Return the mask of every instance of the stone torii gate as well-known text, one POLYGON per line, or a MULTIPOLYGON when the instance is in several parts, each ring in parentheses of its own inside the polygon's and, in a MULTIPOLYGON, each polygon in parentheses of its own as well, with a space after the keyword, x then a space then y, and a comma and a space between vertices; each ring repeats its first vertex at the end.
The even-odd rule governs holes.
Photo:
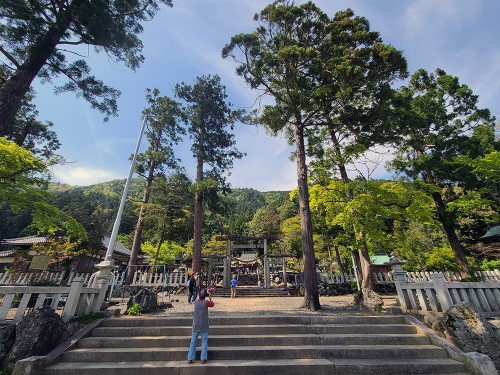
MULTIPOLYGON (((279 238, 275 236, 228 236, 220 236, 216 237, 216 241, 226 241, 227 245, 226 256, 224 262, 224 283, 223 281, 224 288, 230 288, 231 272, 231 266, 233 254, 233 250, 238 249, 246 249, 251 250, 259 248, 263 248, 264 283, 264 287, 267 288, 271 287, 270 273, 268 249, 268 245, 269 241, 277 240, 279 238), (241 244, 241 242, 248 242, 245 244, 241 244), (233 242, 238 242, 238 244, 234 244, 233 242)), ((283 258, 283 264, 284 280, 286 280, 286 269, 284 260, 286 255, 284 253, 283 258)))

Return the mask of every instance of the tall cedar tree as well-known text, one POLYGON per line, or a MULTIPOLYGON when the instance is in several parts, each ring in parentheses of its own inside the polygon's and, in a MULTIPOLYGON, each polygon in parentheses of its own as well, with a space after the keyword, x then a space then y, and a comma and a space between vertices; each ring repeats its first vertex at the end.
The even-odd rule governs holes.
POLYGON ((172 6, 171 0, 111 0, 107 1, 73 0, 60 1, 52 0, 33 0, 29 1, 11 0, 0 0, 0 54, 2 64, 13 72, 0 88, 0 136, 6 136, 18 110, 35 77, 48 81, 57 76, 63 75, 68 79, 67 83, 55 89, 56 93, 67 91, 72 91, 86 100, 95 108, 109 116, 117 113, 116 100, 120 92, 107 86, 90 74, 90 69, 84 59, 69 60, 66 55, 78 56, 82 46, 93 46, 97 52, 103 52, 130 68, 135 70, 145 58, 141 55, 142 43, 138 36, 143 30, 140 22, 150 20, 157 12, 161 4, 172 6))
POLYGON ((447 208, 441 189, 451 186, 461 179, 470 178, 471 173, 464 173, 453 160, 460 155, 473 158, 484 156, 484 150, 479 143, 473 146, 473 130, 481 126, 489 127, 493 132, 494 122, 489 110, 478 108, 478 96, 473 94, 472 90, 454 77, 439 69, 433 74, 421 69, 412 75, 409 85, 400 89, 401 97, 407 105, 403 110, 399 140, 395 143, 398 148, 397 156, 391 164, 393 169, 413 179, 421 179, 427 184, 438 188, 429 189, 437 211, 437 216, 442 225, 460 268, 462 277, 470 277, 470 270, 464 249, 456 233, 457 224, 447 208))
MULTIPOLYGON (((351 116, 357 115, 358 119, 350 121, 360 128, 360 123, 368 118, 367 109, 370 105, 360 105, 366 100, 370 89, 379 86, 387 89, 387 82, 382 82, 383 77, 397 76, 399 68, 404 73, 406 65, 400 54, 391 47, 382 44, 377 33, 368 32, 368 22, 362 18, 353 18, 352 11, 339 12, 332 20, 311 2, 296 7, 292 1, 280 0, 270 5, 254 18, 261 24, 253 34, 237 34, 222 51, 223 57, 230 57, 238 63, 237 73, 253 88, 262 90, 274 98, 275 104, 265 106, 258 120, 274 133, 285 131, 296 146, 296 154, 300 214, 301 220, 306 292, 303 306, 313 310, 320 309, 316 275, 315 255, 313 246, 311 216, 308 193, 305 139, 317 125, 323 126, 336 121, 340 104, 353 109, 351 116), (336 96, 344 94, 343 103, 332 103, 336 96), (375 72, 374 67, 378 64, 383 65, 379 72, 375 72), (346 84, 352 79, 356 87, 350 87, 346 84), (332 118, 324 114, 332 110, 332 118), (350 89, 352 96, 347 95, 350 89)), ((372 124, 364 123, 367 134, 372 124)))
POLYGON ((184 119, 184 114, 180 105, 175 101, 167 97, 161 97, 158 89, 148 90, 146 96, 149 107, 143 111, 143 115, 146 117, 148 126, 145 134, 149 144, 148 148, 145 152, 138 155, 136 169, 137 173, 146 179, 143 196, 135 229, 129 262, 129 270, 126 281, 128 285, 132 280, 137 262, 137 257, 140 251, 141 246, 143 226, 146 213, 146 209, 151 195, 151 190, 154 179, 158 177, 165 177, 165 168, 178 168, 178 160, 174 157, 173 146, 180 141, 180 134, 184 134, 184 129, 180 124, 184 119))
MULTIPOLYGON (((319 52, 321 56, 320 68, 314 73, 322 88, 316 94, 319 110, 316 121, 317 125, 307 130, 308 141, 308 153, 314 160, 315 173, 326 166, 338 173, 345 184, 350 184, 351 180, 347 173, 347 165, 372 146, 386 144, 394 139, 397 116, 392 109, 398 105, 398 98, 391 86, 392 82, 407 77, 406 61, 400 52, 390 45, 384 44, 378 32, 370 31, 369 21, 362 17, 356 17, 350 9, 337 13, 327 28, 328 37, 324 39, 319 52)), ((362 272, 362 290, 373 291, 375 284, 369 254, 369 246, 363 241, 357 241, 359 249, 358 253, 362 272)), ((367 234, 360 228, 354 227, 353 238, 364 238, 367 234)), ((353 199, 353 190, 349 188, 347 199, 353 199)), ((331 176, 325 175, 327 181, 331 176)))
POLYGON ((187 130, 189 135, 193 142, 191 149, 196 162, 194 221, 194 236, 192 268, 194 272, 201 272, 201 265, 203 201, 205 196, 215 190, 219 184, 225 190, 225 174, 233 167, 233 160, 241 158, 243 154, 236 149, 234 135, 227 130, 233 130, 235 121, 240 117, 241 112, 231 110, 231 103, 227 102, 226 88, 221 83, 219 76, 208 75, 195 78, 196 82, 192 86, 185 83, 176 85, 175 90, 177 96, 185 101, 186 105, 185 109, 189 124, 187 130), (208 171, 204 171, 205 164, 211 167, 208 171))
POLYGON ((310 75, 317 62, 318 48, 324 36, 324 27, 329 21, 328 17, 311 2, 297 7, 290 1, 277 1, 262 10, 254 19, 259 22, 259 26, 253 34, 240 34, 231 38, 231 42, 223 48, 222 54, 224 58, 230 57, 239 64, 237 74, 243 77, 251 88, 263 90, 265 94, 270 95, 275 99, 275 104, 265 106, 258 120, 274 133, 285 131, 296 145, 295 155, 297 166, 299 205, 302 233, 302 244, 304 257, 305 295, 303 306, 313 311, 320 310, 319 294, 317 280, 308 187, 304 132, 317 111, 314 101, 314 93, 318 83, 310 75))

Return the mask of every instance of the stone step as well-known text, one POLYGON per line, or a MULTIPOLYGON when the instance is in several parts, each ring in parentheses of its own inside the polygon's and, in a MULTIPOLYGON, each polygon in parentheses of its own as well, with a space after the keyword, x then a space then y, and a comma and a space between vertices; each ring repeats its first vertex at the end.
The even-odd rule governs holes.
MULTIPOLYGON (((417 332, 414 327, 406 325, 312 325, 308 326, 295 324, 296 325, 266 325, 260 326, 256 325, 238 326, 234 325, 218 326, 211 326, 210 331, 212 337, 215 335, 231 335, 236 336, 247 335, 294 334, 314 334, 318 335, 323 334, 411 334, 417 332)), ((136 337, 145 336, 185 336, 190 337, 192 329, 191 326, 169 327, 158 326, 160 327, 102 327, 98 328, 93 331, 93 336, 98 337, 115 337, 132 336, 136 337)))
MULTIPOLYGON (((430 345, 400 345, 396 346, 392 345, 305 345, 263 345, 259 346, 230 346, 210 347, 210 360, 233 360, 237 359, 246 360, 266 360, 320 358, 365 359, 374 359, 407 358, 413 360, 423 358, 441 358, 446 357, 445 349, 430 345)), ((62 361, 83 362, 90 361, 94 362, 129 361, 183 361, 186 357, 189 343, 184 347, 168 347, 126 348, 84 348, 72 350, 63 354, 62 361)))
MULTIPOLYGON (((266 288, 252 287, 238 287, 236 293, 236 298, 249 297, 285 297, 289 296, 288 290, 282 290, 278 288, 270 288, 264 289, 266 288)), ((214 296, 218 298, 221 297, 231 297, 231 289, 218 289, 214 292, 214 296)))
MULTIPOLYGON (((315 316, 305 315, 239 315, 235 316, 210 316, 210 327, 221 325, 236 325, 240 326, 255 325, 282 325, 289 324, 312 325, 329 325, 333 324, 352 325, 357 325, 362 324, 366 325, 395 324, 408 324, 405 320, 403 316, 397 315, 336 315, 332 316, 322 315, 315 316)), ((192 316, 187 317, 123 317, 106 319, 102 322, 101 327, 153 327, 192 326, 192 316)))
POLYGON ((209 374, 226 375, 312 375, 355 374, 388 375, 386 374, 425 375, 437 374, 446 375, 465 375, 463 364, 447 358, 438 358, 420 359, 409 362, 403 359, 374 359, 370 360, 346 359, 331 359, 312 358, 310 359, 263 360, 226 360, 222 361, 210 360, 207 364, 202 364, 198 361, 190 365, 185 360, 179 361, 142 361, 112 362, 63 362, 52 366, 44 371, 44 375, 136 375, 140 374, 157 375, 173 374, 178 375, 205 375, 209 374))
MULTIPOLYGON (((228 336, 214 335, 210 335, 210 346, 231 345, 242 345, 246 346, 267 344, 265 343, 278 344, 283 341, 290 340, 301 341, 306 344, 317 345, 335 345, 343 343, 347 345, 359 345, 363 344, 376 345, 425 345, 430 343, 429 339, 426 335, 412 334, 353 334, 315 335, 305 334, 301 336, 296 336, 289 334, 270 334, 274 336, 267 336, 262 333, 258 335, 232 335, 228 336)), ((181 336, 161 336, 154 338, 145 335, 146 340, 141 340, 136 336, 130 335, 126 337, 115 336, 110 340, 117 340, 111 345, 131 345, 137 347, 146 347, 155 342, 159 342, 159 346, 164 346, 168 347, 177 346, 185 346, 189 345, 191 334, 187 335, 181 336), (133 343, 126 343, 126 340, 133 341, 133 343)), ((98 342, 97 337, 81 339, 81 345, 88 347, 98 342)), ((104 341, 104 345, 110 343, 109 336, 105 336, 109 339, 104 341)), ((115 347, 124 347, 122 346, 112 346, 115 347)))
POLYGON ((192 365, 185 363, 191 334, 192 317, 126 317, 105 319, 101 324, 59 357, 58 361, 47 368, 44 375, 72 374, 79 375, 93 374, 108 375, 140 374, 147 368, 148 375, 161 374, 206 374, 214 372, 218 374, 288 374, 406 374, 466 374, 465 366, 461 363, 448 358, 446 350, 431 344, 429 337, 420 333, 401 316, 369 315, 250 315, 210 316, 209 363, 202 365, 198 362, 192 365))

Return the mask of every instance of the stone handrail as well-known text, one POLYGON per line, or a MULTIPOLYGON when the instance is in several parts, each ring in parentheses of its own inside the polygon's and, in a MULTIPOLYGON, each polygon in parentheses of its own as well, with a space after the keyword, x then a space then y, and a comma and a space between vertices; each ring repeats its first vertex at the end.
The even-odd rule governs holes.
POLYGON ((398 270, 392 272, 397 291, 400 304, 403 310, 422 314, 431 313, 441 314, 452 306, 460 302, 468 302, 474 305, 476 309, 486 315, 493 315, 500 313, 500 283, 495 281, 491 282, 466 282, 448 281, 442 273, 435 273, 431 274, 430 281, 422 282, 409 282, 406 271, 398 270))
POLYGON ((0 286, 0 295, 3 295, 0 310, 0 322, 10 321, 16 321, 20 319, 29 311, 45 304, 49 305, 55 310, 57 310, 60 302, 64 302, 62 307, 61 316, 64 321, 69 321, 70 317, 84 315, 100 311, 101 305, 104 299, 106 290, 105 284, 106 280, 98 280, 97 286, 93 288, 84 287, 84 278, 75 278, 70 286, 0 286), (12 304, 16 296, 21 296, 18 306, 13 306, 12 304))

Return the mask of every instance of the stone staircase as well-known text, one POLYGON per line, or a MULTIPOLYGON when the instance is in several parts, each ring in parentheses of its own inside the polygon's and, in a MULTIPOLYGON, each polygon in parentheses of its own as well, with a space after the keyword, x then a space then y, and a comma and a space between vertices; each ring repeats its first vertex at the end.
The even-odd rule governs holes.
MULTIPOLYGON (((279 288, 262 288, 250 286, 237 286, 237 297, 243 297, 241 298, 250 297, 257 297, 255 298, 264 297, 286 297, 289 295, 287 290, 283 290, 279 288)), ((230 288, 225 289, 217 288, 215 292, 215 297, 230 297, 230 288)))
POLYGON ((200 364, 198 349, 197 361, 190 365, 185 362, 191 333, 192 318, 188 317, 125 317, 105 319, 84 338, 80 340, 69 350, 60 355, 54 363, 45 369, 44 375, 134 375, 197 374, 238 375, 271 374, 275 375, 312 374, 467 374, 464 364, 448 358, 445 349, 432 345, 428 337, 418 333, 413 325, 407 323, 402 316, 386 316, 340 315, 331 316, 310 314, 306 315, 250 315, 210 316, 209 352, 207 364, 200 364))

